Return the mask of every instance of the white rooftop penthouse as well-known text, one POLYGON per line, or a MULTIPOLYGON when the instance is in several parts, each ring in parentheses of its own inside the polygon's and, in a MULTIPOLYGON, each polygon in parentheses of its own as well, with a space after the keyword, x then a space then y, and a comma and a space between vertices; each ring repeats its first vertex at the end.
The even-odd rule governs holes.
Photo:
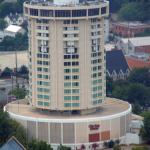
POLYGON ((121 42, 128 43, 128 41, 136 47, 141 46, 146 46, 150 45, 150 36, 146 36, 148 37, 140 37, 128 38, 130 39, 126 38, 122 38, 121 40, 123 41, 121 42))
POLYGON ((17 33, 22 33, 23 34, 24 33, 24 29, 22 27, 14 25, 10 25, 6 28, 5 28, 4 32, 5 36, 8 36, 15 37, 17 33))
POLYGON ((73 4, 78 4, 79 2, 79 0, 54 0, 54 4, 59 5, 73 4))

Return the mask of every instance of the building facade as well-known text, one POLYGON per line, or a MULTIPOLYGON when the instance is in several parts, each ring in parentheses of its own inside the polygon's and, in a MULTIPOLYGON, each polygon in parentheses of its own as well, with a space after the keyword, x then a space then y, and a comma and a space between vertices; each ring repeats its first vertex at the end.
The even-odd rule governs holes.
POLYGON ((146 24, 139 22, 113 22, 111 25, 111 29, 110 29, 112 33, 116 34, 117 35, 125 38, 130 37, 134 37, 138 34, 145 32, 145 31, 150 29, 150 24, 146 24))
POLYGON ((4 109, 8 112, 10 116, 22 124, 26 128, 27 134, 29 140, 34 139, 41 140, 51 144, 54 150, 57 150, 60 144, 68 146, 73 150, 82 150, 83 148, 87 150, 92 150, 103 148, 103 143, 112 140, 123 139, 130 130, 129 126, 131 118, 131 106, 129 103, 116 99, 106 97, 106 67, 104 45, 104 18, 108 16, 109 4, 107 1, 87 0, 77 1, 79 0, 61 0, 63 1, 56 0, 52 3, 44 0, 34 1, 36 0, 24 3, 24 14, 28 17, 29 31, 29 98, 7 104, 4 109))
POLYGON ((107 142, 111 140, 116 140, 125 141, 126 137, 126 133, 130 133, 131 110, 131 106, 129 103, 116 99, 110 98, 106 98, 105 102, 101 106, 101 111, 97 111, 94 113, 82 115, 78 114, 79 115, 66 115, 62 113, 58 114, 50 112, 45 113, 42 111, 38 111, 32 110, 30 105, 28 105, 23 101, 18 102, 18 101, 10 103, 5 108, 8 112, 11 117, 19 122, 23 125, 26 130, 26 133, 29 140, 35 139, 44 141, 51 145, 54 150, 57 150, 59 145, 61 144, 69 147, 73 150, 83 150, 83 146, 87 150, 95 150, 104 149, 104 142, 107 142))
POLYGON ((104 2, 93 1, 88 3, 80 2, 73 4, 72 1, 64 2, 64 4, 59 4, 56 0, 54 3, 44 2, 32 2, 24 4, 24 12, 26 17, 27 15, 29 22, 29 66, 30 74, 29 78, 30 84, 30 93, 29 98, 32 105, 38 108, 53 110, 62 110, 60 111, 69 110, 89 110, 100 106, 105 99, 105 63, 104 40, 104 17, 108 15, 109 11, 108 2, 102 1, 104 2))

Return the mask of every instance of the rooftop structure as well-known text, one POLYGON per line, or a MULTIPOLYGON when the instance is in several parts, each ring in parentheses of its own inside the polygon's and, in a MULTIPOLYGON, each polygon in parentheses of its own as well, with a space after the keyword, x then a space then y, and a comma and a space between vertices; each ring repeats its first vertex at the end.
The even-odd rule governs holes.
POLYGON ((36 138, 39 140, 43 140, 52 145, 53 149, 56 150, 60 143, 69 147, 73 150, 79 150, 84 144, 85 150, 90 150, 94 148, 94 144, 100 150, 103 146, 103 142, 108 141, 112 139, 117 139, 124 140, 126 133, 130 131, 129 125, 131 118, 131 106, 129 103, 116 99, 110 98, 106 98, 105 102, 101 105, 101 109, 93 113, 84 115, 75 114, 73 115, 65 113, 59 113, 55 111, 50 112, 45 110, 44 111, 40 110, 34 109, 28 104, 28 101, 18 101, 10 103, 4 108, 7 110, 10 116, 22 124, 27 130, 27 135, 29 139, 36 138))
POLYGON ((14 137, 11 137, 0 149, 1 150, 26 150, 22 144, 14 137))
POLYGON ((128 41, 134 45, 136 47, 142 46, 146 46, 150 45, 150 36, 146 36, 148 37, 140 37, 128 38, 130 39, 126 38, 122 38, 121 41, 125 42, 123 43, 128 43, 128 41))
POLYGON ((19 33, 24 34, 25 30, 21 27, 16 25, 9 25, 8 27, 4 29, 4 36, 6 36, 15 37, 17 33, 19 33))
MULTIPOLYGON (((149 49, 150 45, 150 36, 146 36, 148 37, 142 37, 126 38, 121 38, 119 42, 117 44, 118 49, 124 50, 123 51, 124 53, 128 55, 133 54, 139 50, 136 49, 149 49)), ((144 54, 144 52, 146 50, 142 50, 144 54)))
POLYGON ((148 26, 149 28, 150 24, 146 24, 136 21, 134 22, 114 22, 114 24, 116 24, 128 27, 133 28, 138 26, 139 27, 143 26, 145 26, 143 27, 148 26))
POLYGON ((21 101, 17 102, 17 101, 10 103, 5 107, 11 115, 17 116, 19 117, 23 116, 28 118, 29 119, 33 120, 33 118, 36 122, 37 118, 42 121, 52 120, 50 119, 60 122, 70 122, 74 120, 75 121, 86 121, 88 117, 88 120, 94 120, 94 118, 97 119, 95 118, 107 119, 107 117, 112 117, 117 114, 121 114, 123 112, 130 111, 131 109, 131 105, 127 102, 122 101, 114 98, 106 98, 106 100, 101 106, 101 110, 94 112, 94 113, 82 115, 78 114, 70 115, 70 113, 65 113, 67 112, 61 113, 54 111, 48 112, 47 110, 43 111, 40 111, 36 109, 33 109, 28 103, 28 101, 21 101))
POLYGON ((63 7, 67 6, 69 7, 73 6, 72 7, 76 5, 82 6, 86 5, 84 6, 99 4, 99 3, 103 4, 104 3, 108 3, 108 1, 106 0, 52 0, 54 1, 48 0, 32 0, 25 2, 31 5, 48 6, 52 6, 52 5, 56 7, 57 6, 63 7))
POLYGON ((150 45, 150 36, 146 37, 140 37, 130 38, 129 41, 130 42, 136 47, 142 46, 146 46, 150 45))
POLYGON ((79 2, 79 0, 54 0, 54 4, 57 5, 61 5, 74 4, 78 4, 79 2))
POLYGON ((126 59, 130 69, 141 68, 146 67, 150 67, 150 61, 145 61, 138 58, 134 58, 130 56, 126 56, 126 59))
POLYGON ((22 28, 19 26, 13 25, 9 25, 5 30, 5 31, 10 32, 16 33, 19 32, 22 28))

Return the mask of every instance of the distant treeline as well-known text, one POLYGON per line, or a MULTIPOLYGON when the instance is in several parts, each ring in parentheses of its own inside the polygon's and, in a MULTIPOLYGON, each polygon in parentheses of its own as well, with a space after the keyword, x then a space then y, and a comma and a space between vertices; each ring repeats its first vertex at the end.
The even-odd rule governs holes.
POLYGON ((0 18, 4 18, 5 16, 10 14, 11 12, 12 14, 19 13, 23 13, 23 2, 26 0, 17 0, 16 4, 15 2, 9 3, 4 3, 3 0, 0 0, 0 18))
POLYGON ((1 43, 0 41, 0 51, 13 51, 18 50, 16 51, 27 50, 28 48, 28 37, 26 32, 24 35, 20 34, 17 34, 15 37, 11 37, 7 36, 3 38, 5 39, 3 39, 1 43))
POLYGON ((150 6, 150 0, 109 0, 110 2, 110 12, 113 13, 118 13, 119 17, 121 20, 132 21, 146 21, 150 20, 150 8, 149 10, 150 6))

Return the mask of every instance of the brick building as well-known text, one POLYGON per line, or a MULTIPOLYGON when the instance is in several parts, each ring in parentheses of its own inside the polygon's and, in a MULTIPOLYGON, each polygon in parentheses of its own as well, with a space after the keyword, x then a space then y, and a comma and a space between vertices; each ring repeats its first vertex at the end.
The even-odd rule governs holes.
POLYGON ((112 33, 116 34, 123 37, 135 37, 136 34, 144 32, 146 29, 150 29, 150 24, 146 24, 138 22, 129 22, 131 23, 125 22, 115 22, 111 24, 111 29, 110 29, 112 33))

